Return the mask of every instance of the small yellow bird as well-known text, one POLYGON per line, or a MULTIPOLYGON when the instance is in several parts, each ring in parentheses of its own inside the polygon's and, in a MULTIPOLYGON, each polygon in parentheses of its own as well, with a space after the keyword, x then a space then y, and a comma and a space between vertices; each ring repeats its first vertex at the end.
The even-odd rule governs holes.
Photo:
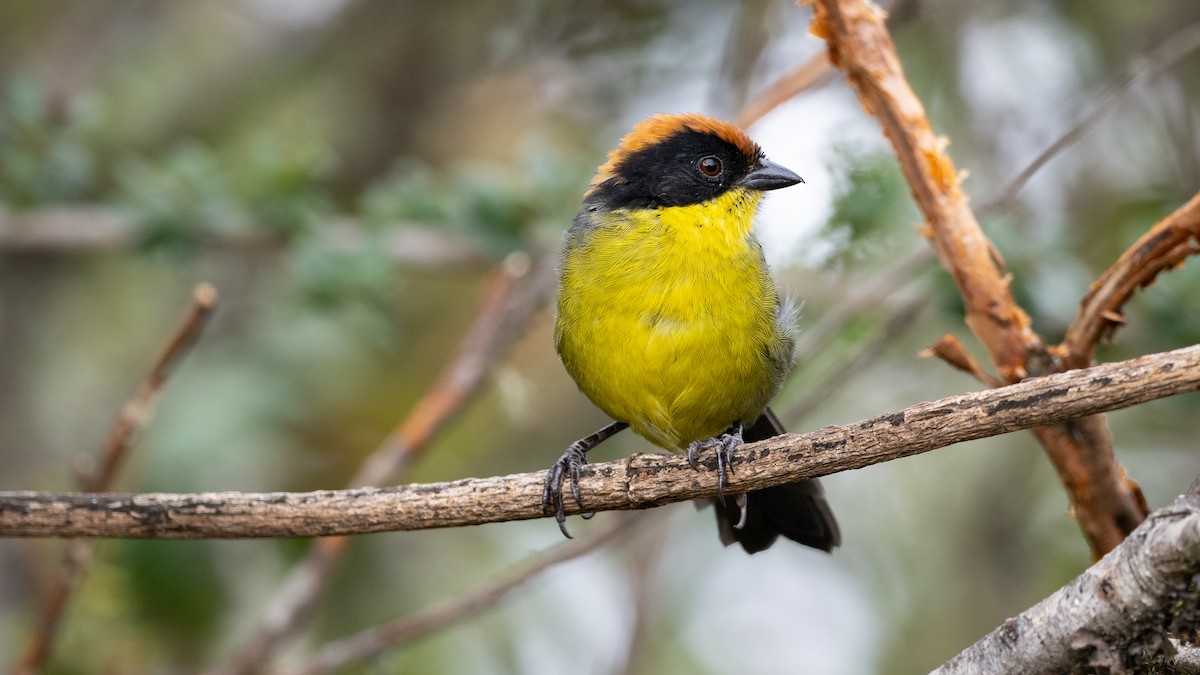
POLYGON ((827 552, 840 544, 840 531, 816 479, 725 498, 726 474, 735 446, 784 433, 768 406, 793 364, 796 311, 790 303, 782 302, 751 226, 765 192, 803 182, 797 174, 766 159, 761 148, 736 126, 698 114, 658 114, 638 124, 610 154, 593 179, 580 211, 564 239, 554 343, 565 367, 585 396, 616 421, 569 446, 547 475, 542 507, 553 514, 566 537, 562 487, 566 479, 582 509, 577 477, 589 450, 626 427, 666 450, 685 452, 696 469, 698 451, 716 449, 719 492, 717 514, 723 543, 739 542, 750 554, 768 548, 779 535, 827 552))

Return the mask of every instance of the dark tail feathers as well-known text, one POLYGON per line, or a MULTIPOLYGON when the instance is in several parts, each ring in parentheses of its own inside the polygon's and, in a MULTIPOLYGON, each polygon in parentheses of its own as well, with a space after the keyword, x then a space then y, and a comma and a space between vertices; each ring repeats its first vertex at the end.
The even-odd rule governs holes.
MULTIPOLYGON (((739 542, 747 553, 755 553, 769 548, 779 535, 804 545, 828 552, 840 545, 840 532, 819 480, 810 479, 747 493, 746 523, 740 530, 734 527, 741 518, 741 510, 736 503, 736 496, 727 496, 724 503, 717 503, 715 509, 722 542, 727 546, 739 542)), ((786 432, 769 407, 755 422, 744 430, 743 437, 746 443, 763 440, 786 432)))

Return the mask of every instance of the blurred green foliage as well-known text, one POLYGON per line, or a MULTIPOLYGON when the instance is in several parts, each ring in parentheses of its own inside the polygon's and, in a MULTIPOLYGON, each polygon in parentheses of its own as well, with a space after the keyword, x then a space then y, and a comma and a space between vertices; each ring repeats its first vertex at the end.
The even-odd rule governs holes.
POLYGON ((102 122, 94 101, 84 99, 76 100, 64 111, 53 110, 43 88, 37 80, 29 77, 19 77, 0 83, 0 203, 25 208, 45 204, 72 203, 95 194, 98 176, 97 155, 88 143, 89 136, 99 132, 102 122))
POLYGON ((893 154, 836 144, 829 160, 831 172, 835 179, 835 191, 831 213, 824 226, 824 235, 841 243, 839 257, 852 256, 864 257, 884 251, 891 251, 891 244, 910 234, 896 224, 917 222, 920 216, 913 203, 908 185, 893 154))

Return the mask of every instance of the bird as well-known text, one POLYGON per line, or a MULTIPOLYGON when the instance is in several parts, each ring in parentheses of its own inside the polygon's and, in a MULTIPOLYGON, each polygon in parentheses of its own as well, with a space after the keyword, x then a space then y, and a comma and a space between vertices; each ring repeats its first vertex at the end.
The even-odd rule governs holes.
POLYGON ((570 445, 547 473, 542 498, 543 513, 554 516, 565 537, 564 482, 583 511, 578 479, 588 451, 627 427, 661 449, 686 453, 692 468, 700 470, 699 455, 715 449, 718 478, 717 519, 722 542, 754 553, 768 548, 780 536, 826 552, 840 545, 840 532, 819 480, 811 479, 737 495, 724 494, 735 447, 785 432, 768 406, 793 366, 798 310, 792 301, 781 298, 752 227, 766 192, 803 183, 802 177, 767 158, 761 147, 736 125, 697 113, 658 113, 635 125, 598 169, 583 197, 582 207, 563 239, 553 344, 565 368, 580 390, 614 422, 570 445))

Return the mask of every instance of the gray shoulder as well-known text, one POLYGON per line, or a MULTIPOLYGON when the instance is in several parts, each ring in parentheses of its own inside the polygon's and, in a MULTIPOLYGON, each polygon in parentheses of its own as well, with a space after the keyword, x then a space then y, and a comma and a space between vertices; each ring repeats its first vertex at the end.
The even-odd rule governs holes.
POLYGON ((594 229, 596 222, 594 215, 597 209, 596 205, 590 205, 585 203, 580 212, 576 215, 568 232, 569 234, 594 229))

